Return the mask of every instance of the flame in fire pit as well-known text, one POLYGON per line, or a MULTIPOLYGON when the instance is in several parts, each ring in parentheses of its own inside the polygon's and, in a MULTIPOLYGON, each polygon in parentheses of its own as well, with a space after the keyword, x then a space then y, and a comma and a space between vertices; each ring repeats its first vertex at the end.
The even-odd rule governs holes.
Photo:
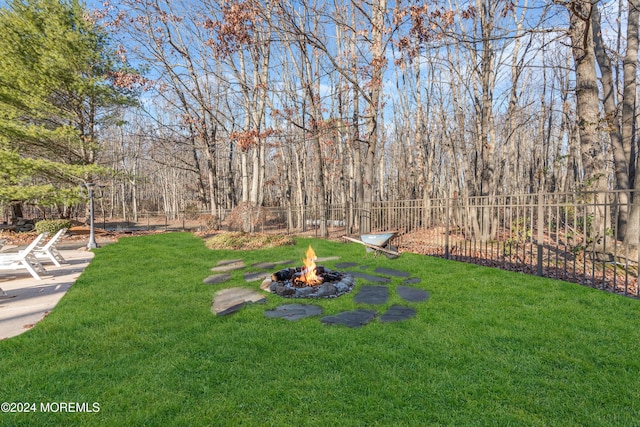
POLYGON ((303 274, 297 279, 300 281, 305 283, 310 286, 318 285, 323 282, 323 279, 316 274, 316 265, 315 261, 317 258, 315 252, 310 245, 306 253, 306 259, 303 259, 304 267, 303 274))

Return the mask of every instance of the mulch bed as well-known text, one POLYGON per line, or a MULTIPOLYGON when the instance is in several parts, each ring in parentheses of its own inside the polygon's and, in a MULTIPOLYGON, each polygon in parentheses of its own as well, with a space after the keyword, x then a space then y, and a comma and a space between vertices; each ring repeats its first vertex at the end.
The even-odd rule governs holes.
MULTIPOLYGON (((34 231, 26 232, 0 231, 0 240, 3 240, 5 245, 13 245, 18 246, 30 244, 38 234, 34 231)), ((79 243, 86 242, 90 233, 89 227, 83 226, 73 226, 60 240, 60 242, 73 243, 79 243)), ((94 229, 95 237, 102 242, 115 242, 121 237, 126 236, 148 234, 157 233, 153 231, 144 231, 132 233, 130 232, 110 232, 100 229, 94 229)))

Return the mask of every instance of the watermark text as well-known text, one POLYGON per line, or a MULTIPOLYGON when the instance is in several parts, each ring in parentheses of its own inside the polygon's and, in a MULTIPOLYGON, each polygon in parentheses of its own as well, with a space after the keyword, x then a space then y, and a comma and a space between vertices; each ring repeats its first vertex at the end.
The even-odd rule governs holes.
POLYGON ((99 402, 16 402, 4 402, 0 404, 0 412, 5 413, 23 413, 32 412, 55 413, 95 413, 100 412, 101 407, 99 402))

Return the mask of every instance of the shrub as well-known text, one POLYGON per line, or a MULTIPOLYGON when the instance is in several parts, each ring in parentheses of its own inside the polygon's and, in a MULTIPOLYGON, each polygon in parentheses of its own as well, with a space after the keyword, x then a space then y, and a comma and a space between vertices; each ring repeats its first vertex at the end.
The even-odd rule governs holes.
POLYGON ((35 228, 38 233, 44 233, 46 232, 50 234, 54 234, 60 230, 64 228, 71 228, 71 220, 65 220, 59 219, 61 220, 43 220, 39 221, 35 224, 35 228))

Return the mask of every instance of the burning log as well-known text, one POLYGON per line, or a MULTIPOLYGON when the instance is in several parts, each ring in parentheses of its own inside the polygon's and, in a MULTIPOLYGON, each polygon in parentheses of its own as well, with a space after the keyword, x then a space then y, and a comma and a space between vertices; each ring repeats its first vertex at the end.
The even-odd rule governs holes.
POLYGON ((281 270, 273 274, 272 275, 272 280, 276 282, 283 282, 291 279, 296 272, 296 268, 288 268, 281 270))
POLYGON ((296 287, 312 286, 316 286, 322 284, 326 279, 322 276, 325 270, 322 266, 317 266, 311 269, 307 268, 303 268, 299 271, 295 272, 292 277, 291 280, 296 287), (308 279, 312 276, 313 280, 308 279))
POLYGON ((329 282, 339 281, 343 278, 343 274, 334 272, 324 272, 323 277, 324 281, 329 282))

